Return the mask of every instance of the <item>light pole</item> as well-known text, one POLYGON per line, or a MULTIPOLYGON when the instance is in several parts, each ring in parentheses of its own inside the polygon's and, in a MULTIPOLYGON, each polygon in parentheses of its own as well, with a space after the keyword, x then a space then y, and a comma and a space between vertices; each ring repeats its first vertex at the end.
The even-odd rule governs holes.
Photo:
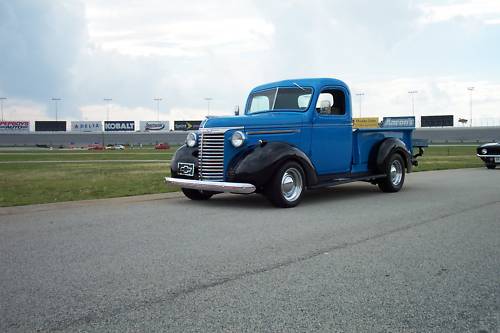
POLYGON ((1 120, 4 121, 4 117, 3 104, 6 99, 7 101, 7 97, 0 97, 0 102, 1 116, 1 120))
POLYGON ((53 96, 52 101, 54 101, 55 107, 55 120, 58 121, 58 102, 62 100, 61 98, 54 98, 53 96))
POLYGON ((414 100, 414 95, 418 93, 417 89, 412 91, 408 91, 408 95, 409 93, 411 97, 412 107, 412 114, 415 118, 414 100))
POLYGON ((207 116, 210 116, 210 102, 214 99, 210 97, 207 97, 203 99, 207 101, 207 116))
POLYGON ((470 87, 468 87, 467 90, 469 90, 470 100, 470 127, 472 127, 472 96, 473 90, 476 88, 472 86, 470 87))
POLYGON ((159 104, 161 100, 162 102, 162 98, 155 98, 152 100, 156 101, 157 105, 157 121, 159 121, 159 104))
POLYGON ((112 102, 112 98, 104 98, 103 101, 105 101, 107 103, 106 114, 106 120, 109 121, 110 105, 111 100, 112 102))
POLYGON ((365 94, 364 92, 360 92, 362 93, 357 93, 356 96, 359 96, 359 116, 361 119, 362 113, 362 99, 365 94))

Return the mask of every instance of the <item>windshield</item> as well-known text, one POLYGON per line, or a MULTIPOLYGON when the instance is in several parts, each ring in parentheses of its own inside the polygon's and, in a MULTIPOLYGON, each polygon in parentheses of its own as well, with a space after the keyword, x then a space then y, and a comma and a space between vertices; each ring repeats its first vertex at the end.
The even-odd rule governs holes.
POLYGON ((248 114, 271 111, 284 110, 294 110, 303 111, 308 108, 312 94, 312 88, 292 87, 287 88, 274 88, 267 90, 254 93, 249 96, 250 104, 246 114, 248 114))

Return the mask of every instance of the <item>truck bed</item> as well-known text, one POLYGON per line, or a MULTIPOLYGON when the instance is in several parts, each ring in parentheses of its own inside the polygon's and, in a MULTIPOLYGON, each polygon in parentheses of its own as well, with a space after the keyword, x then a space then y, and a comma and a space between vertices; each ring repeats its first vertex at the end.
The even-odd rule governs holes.
POLYGON ((359 129, 353 129, 353 164, 351 173, 355 174, 358 173, 364 173, 369 171, 368 164, 373 147, 378 147, 378 144, 383 140, 390 137, 399 139, 404 142, 408 150, 413 154, 412 139, 412 133, 415 128, 361 128, 359 129))

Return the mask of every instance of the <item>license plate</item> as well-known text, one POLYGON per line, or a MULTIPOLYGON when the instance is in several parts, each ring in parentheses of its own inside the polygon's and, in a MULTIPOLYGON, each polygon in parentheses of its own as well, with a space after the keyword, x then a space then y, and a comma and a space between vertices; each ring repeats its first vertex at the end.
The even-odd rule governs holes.
POLYGON ((185 163, 179 162, 178 165, 178 174, 184 176, 190 176, 190 177, 194 176, 194 172, 195 166, 194 168, 194 163, 185 163))
POLYGON ((495 163, 500 163, 500 156, 496 157, 495 158, 495 163))

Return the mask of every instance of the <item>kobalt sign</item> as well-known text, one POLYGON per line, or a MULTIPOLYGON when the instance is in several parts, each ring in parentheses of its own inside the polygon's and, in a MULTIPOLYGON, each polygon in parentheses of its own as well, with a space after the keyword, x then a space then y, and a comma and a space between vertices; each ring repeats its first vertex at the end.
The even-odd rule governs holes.
POLYGON ((153 132, 159 132, 168 131, 169 129, 169 122, 167 121, 140 121, 140 131, 153 132))
POLYGON ((133 121, 105 121, 104 123, 104 127, 105 131, 134 131, 135 129, 135 122, 133 121))
POLYGON ((0 132, 29 132, 30 122, 28 121, 0 121, 0 132))
POLYGON ((102 131, 102 122, 100 121, 72 121, 71 124, 71 131, 82 132, 97 132, 102 131))

